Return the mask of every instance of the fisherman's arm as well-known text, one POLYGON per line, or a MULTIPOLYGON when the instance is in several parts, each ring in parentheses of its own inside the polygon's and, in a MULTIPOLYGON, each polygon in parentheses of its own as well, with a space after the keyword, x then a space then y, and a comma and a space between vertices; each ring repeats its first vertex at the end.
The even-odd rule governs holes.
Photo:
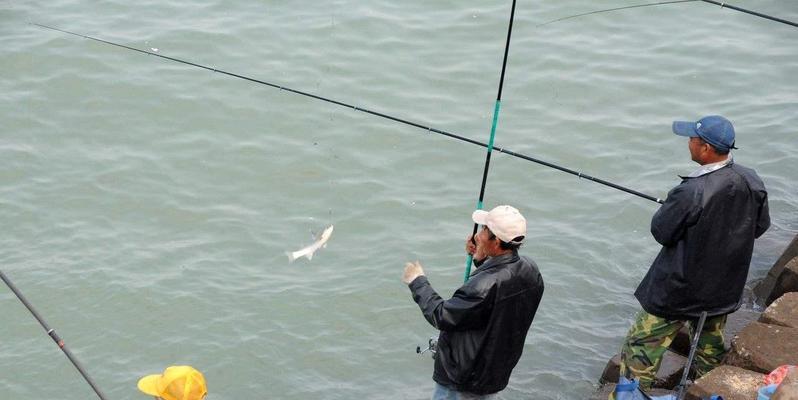
POLYGON ((688 227, 696 223, 700 214, 700 199, 697 199, 696 188, 688 183, 682 183, 670 191, 664 203, 652 218, 651 225, 651 233, 657 242, 666 247, 674 245, 683 237, 688 227))
POLYGON ((422 274, 415 277, 408 285, 414 300, 419 306, 425 318, 431 325, 440 330, 450 331, 465 330, 478 328, 485 324, 487 312, 489 311, 490 303, 487 299, 490 293, 480 290, 471 285, 467 284, 457 290, 451 299, 445 300, 433 289, 426 276, 422 274))
POLYGON ((768 203, 767 192, 763 191, 760 193, 761 199, 757 221, 757 224, 755 233, 755 237, 758 238, 770 227, 769 206, 768 203))

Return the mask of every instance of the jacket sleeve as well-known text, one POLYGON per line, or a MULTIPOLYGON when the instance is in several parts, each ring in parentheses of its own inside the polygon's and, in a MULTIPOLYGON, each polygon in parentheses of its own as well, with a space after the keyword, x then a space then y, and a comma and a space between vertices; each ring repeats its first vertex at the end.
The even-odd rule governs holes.
POLYGON ((479 290, 473 285, 466 284, 458 289, 450 299, 444 301, 434 290, 425 276, 420 276, 409 285, 414 301, 418 304, 426 320, 434 327, 442 331, 456 331, 478 329, 486 325, 491 305, 490 299, 492 291, 479 290))
POLYGON ((762 199, 760 203, 759 209, 759 213, 756 228, 755 234, 755 238, 759 238, 770 226, 769 207, 768 203, 767 192, 761 191, 761 197, 762 199))
POLYGON ((684 235, 688 227, 696 223, 700 214, 700 199, 697 199, 696 189, 686 181, 677 186, 670 191, 664 203, 652 218, 651 225, 651 232, 656 241, 662 245, 667 247, 675 245, 684 235))

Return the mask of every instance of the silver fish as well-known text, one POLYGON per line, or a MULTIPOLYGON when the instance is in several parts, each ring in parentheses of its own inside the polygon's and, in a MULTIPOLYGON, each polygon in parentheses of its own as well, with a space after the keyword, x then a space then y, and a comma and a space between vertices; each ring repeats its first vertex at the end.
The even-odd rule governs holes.
POLYGON ((325 248, 327 243, 331 236, 334 228, 333 225, 331 225, 325 229, 314 243, 294 252, 286 252, 290 263, 297 259, 305 256, 308 260, 312 260, 314 253, 321 248, 325 248))

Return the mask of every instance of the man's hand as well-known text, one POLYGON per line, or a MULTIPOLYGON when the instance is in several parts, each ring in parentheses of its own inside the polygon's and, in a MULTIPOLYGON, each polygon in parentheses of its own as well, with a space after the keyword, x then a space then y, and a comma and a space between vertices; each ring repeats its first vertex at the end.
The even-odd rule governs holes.
POLYGON ((465 246, 465 250, 467 254, 471 255, 475 263, 478 263, 484 260, 486 257, 483 252, 478 252, 475 240, 473 235, 470 235, 466 240, 465 246))
POLYGON ((417 261, 412 263, 408 262, 405 265, 404 274, 403 272, 402 281, 408 285, 413 282, 416 278, 420 276, 424 276, 424 272, 420 263, 417 261))
POLYGON ((466 253, 473 256, 475 254, 476 250, 476 245, 474 240, 473 235, 468 235, 470 236, 466 239, 465 248, 466 253))

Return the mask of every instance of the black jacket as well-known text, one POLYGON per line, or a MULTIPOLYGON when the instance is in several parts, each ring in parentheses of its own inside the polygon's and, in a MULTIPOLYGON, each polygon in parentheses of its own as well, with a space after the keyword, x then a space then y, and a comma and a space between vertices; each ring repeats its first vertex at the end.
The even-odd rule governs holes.
POLYGON ((741 303, 755 239, 764 233, 770 225, 767 194, 763 183, 754 171, 737 164, 732 163, 715 171, 693 178, 683 178, 682 183, 671 190, 665 202, 652 218, 651 233, 663 247, 634 294, 646 312, 668 319, 688 319, 698 317, 703 310, 710 316, 728 314, 738 309, 741 303))
POLYGON ((414 299, 419 306, 428 322, 441 331, 439 338, 433 378, 438 383, 454 390, 479 394, 491 394, 506 388, 512 370, 521 356, 526 336, 543 294, 543 280, 534 262, 528 258, 519 256, 517 252, 490 258, 472 273, 469 280, 455 292, 451 299, 443 300, 434 290, 425 276, 417 277, 409 286, 414 299))

